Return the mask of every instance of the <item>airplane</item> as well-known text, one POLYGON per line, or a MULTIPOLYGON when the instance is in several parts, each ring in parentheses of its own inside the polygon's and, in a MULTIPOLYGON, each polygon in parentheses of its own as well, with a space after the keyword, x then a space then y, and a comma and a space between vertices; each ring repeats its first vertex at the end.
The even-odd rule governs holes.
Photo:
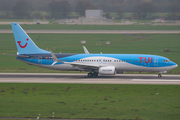
POLYGON ((90 54, 87 49, 83 47, 85 52, 85 54, 67 53, 69 54, 63 53, 54 53, 51 51, 47 51, 42 49, 37 46, 21 27, 18 23, 11 23, 12 28, 17 48, 18 51, 16 56, 17 60, 19 60, 28 64, 50 69, 69 71, 85 71, 90 72, 86 75, 89 77, 96 77, 100 74, 101 75, 112 75, 124 73, 124 71, 128 71, 149 72, 159 72, 158 75, 159 78, 162 77, 161 73, 167 73, 167 71, 176 68, 178 65, 174 62, 170 61, 168 58, 156 55, 136 54, 90 54))

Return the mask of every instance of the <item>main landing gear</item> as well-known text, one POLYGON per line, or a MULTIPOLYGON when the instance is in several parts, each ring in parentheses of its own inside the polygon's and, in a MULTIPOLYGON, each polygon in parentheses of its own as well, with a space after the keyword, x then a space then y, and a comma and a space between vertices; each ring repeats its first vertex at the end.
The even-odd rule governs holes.
POLYGON ((158 76, 160 78, 163 76, 159 73, 158 76))
POLYGON ((89 77, 97 77, 98 75, 98 73, 96 72, 91 72, 86 75, 89 77))

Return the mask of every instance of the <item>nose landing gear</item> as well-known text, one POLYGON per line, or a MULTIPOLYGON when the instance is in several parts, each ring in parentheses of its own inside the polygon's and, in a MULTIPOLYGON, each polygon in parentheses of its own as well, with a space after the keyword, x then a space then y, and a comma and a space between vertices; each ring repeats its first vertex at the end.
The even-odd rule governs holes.
POLYGON ((163 76, 159 73, 158 76, 160 78, 163 76))

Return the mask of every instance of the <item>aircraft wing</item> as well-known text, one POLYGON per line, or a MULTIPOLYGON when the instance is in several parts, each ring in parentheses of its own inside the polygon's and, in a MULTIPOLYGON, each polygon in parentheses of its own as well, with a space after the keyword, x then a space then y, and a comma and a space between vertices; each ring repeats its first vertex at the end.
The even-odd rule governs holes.
POLYGON ((77 67, 83 69, 100 69, 98 68, 102 66, 90 64, 79 63, 65 62, 63 63, 68 64, 75 66, 73 67, 77 67))
POLYGON ((58 63, 62 63, 72 65, 75 67, 77 67, 81 69, 99 69, 100 66, 98 65, 89 64, 79 63, 65 62, 59 61, 58 59, 52 51, 50 51, 52 56, 54 60, 53 64, 50 66, 52 66, 57 63, 60 62, 58 63))

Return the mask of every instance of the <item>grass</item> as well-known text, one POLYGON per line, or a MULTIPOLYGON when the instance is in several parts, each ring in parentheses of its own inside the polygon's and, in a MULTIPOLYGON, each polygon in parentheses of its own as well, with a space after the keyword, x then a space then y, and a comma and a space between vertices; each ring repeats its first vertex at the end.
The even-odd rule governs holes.
MULTIPOLYGON (((135 20, 137 19, 133 20, 133 22, 142 23, 151 23, 153 21, 151 20, 135 20)), ((113 20, 117 23, 122 22, 122 19, 115 19, 113 20)), ((127 21, 131 21, 132 23, 132 19, 128 19, 127 21)), ((136 26, 137 26, 137 25, 136 24, 136 26)))
MULTIPOLYGON (((168 13, 152 13, 152 16, 161 17, 167 17, 168 13)), ((76 17, 80 15, 76 12, 70 12, 68 16, 71 17, 76 17)), ((124 14, 124 18, 129 18, 133 17, 133 13, 127 13, 129 12, 125 13, 124 14)), ((42 11, 38 11, 39 12, 40 12, 42 16, 50 16, 50 13, 48 12, 42 11)), ((110 17, 119 17, 117 13, 115 12, 107 12, 108 13, 110 13, 110 17)), ((6 15, 5 12, 1 11, 0 10, 0 15, 6 15)), ((106 15, 106 12, 104 12, 103 13, 104 17, 106 15)), ((31 15, 33 12, 37 12, 35 11, 31 12, 31 15)), ((9 20, 13 20, 15 19, 11 19, 9 20)), ((1 18, 0 20, 1 22, 1 18)))
MULTIPOLYGON (((180 56, 179 57, 180 51, 180 42, 179 37, 180 39, 180 34, 154 34, 132 35, 130 36, 118 34, 62 34, 29 34, 29 35, 40 48, 48 50, 51 50, 56 53, 62 52, 63 53, 84 53, 82 46, 85 45, 91 54, 92 53, 107 53, 130 54, 152 54, 164 56, 175 62, 179 65, 180 65, 180 60, 179 62, 180 56), (161 52, 167 48, 171 51, 169 52, 161 52), (86 44, 82 44, 79 42, 86 40, 86 44), (110 44, 111 45, 106 45, 105 42, 109 40, 110 44)), ((16 46, 14 41, 13 34, 0 34, 0 43, 1 41, 0 50, 0 72, 58 72, 60 71, 56 71, 37 67, 28 65, 15 59, 15 57, 10 56, 2 55, 3 53, 16 54, 17 52, 16 46)), ((171 73, 176 74, 180 74, 180 67, 178 67, 168 72, 171 73)))
POLYGON ((24 22, 33 21, 33 19, 0 19, 1 22, 24 22))
MULTIPOLYGON (((41 29, 54 30, 180 30, 180 27, 178 26, 160 26, 144 25, 69 25, 59 24, 55 23, 57 24, 44 24, 36 25, 38 24, 28 25, 21 25, 25 30, 32 29, 36 30, 40 29, 41 31, 41 29)), ((0 29, 12 29, 10 25, 0 25, 0 29)))
POLYGON ((171 119, 176 120, 180 119, 179 113, 180 111, 180 102, 179 104, 180 96, 180 86, 176 85, 99 85, 77 84, 13 84, 0 83, 0 117, 37 117, 38 114, 41 114, 41 118, 47 118, 52 116, 52 112, 55 112, 55 117, 58 118, 84 119, 85 118, 98 119, 102 118, 107 119, 107 118, 114 119, 126 119, 165 120, 171 119))
MULTIPOLYGON (((157 19, 159 16, 159 18, 166 17, 167 17, 168 13, 153 13, 150 15, 155 16, 156 16, 157 19)), ((134 17, 133 14, 134 13, 124 13, 124 18, 130 18, 134 17)), ((110 12, 110 17, 119 17, 117 13, 115 12, 110 12)), ((106 13, 107 12, 104 12, 104 16, 106 13)))

